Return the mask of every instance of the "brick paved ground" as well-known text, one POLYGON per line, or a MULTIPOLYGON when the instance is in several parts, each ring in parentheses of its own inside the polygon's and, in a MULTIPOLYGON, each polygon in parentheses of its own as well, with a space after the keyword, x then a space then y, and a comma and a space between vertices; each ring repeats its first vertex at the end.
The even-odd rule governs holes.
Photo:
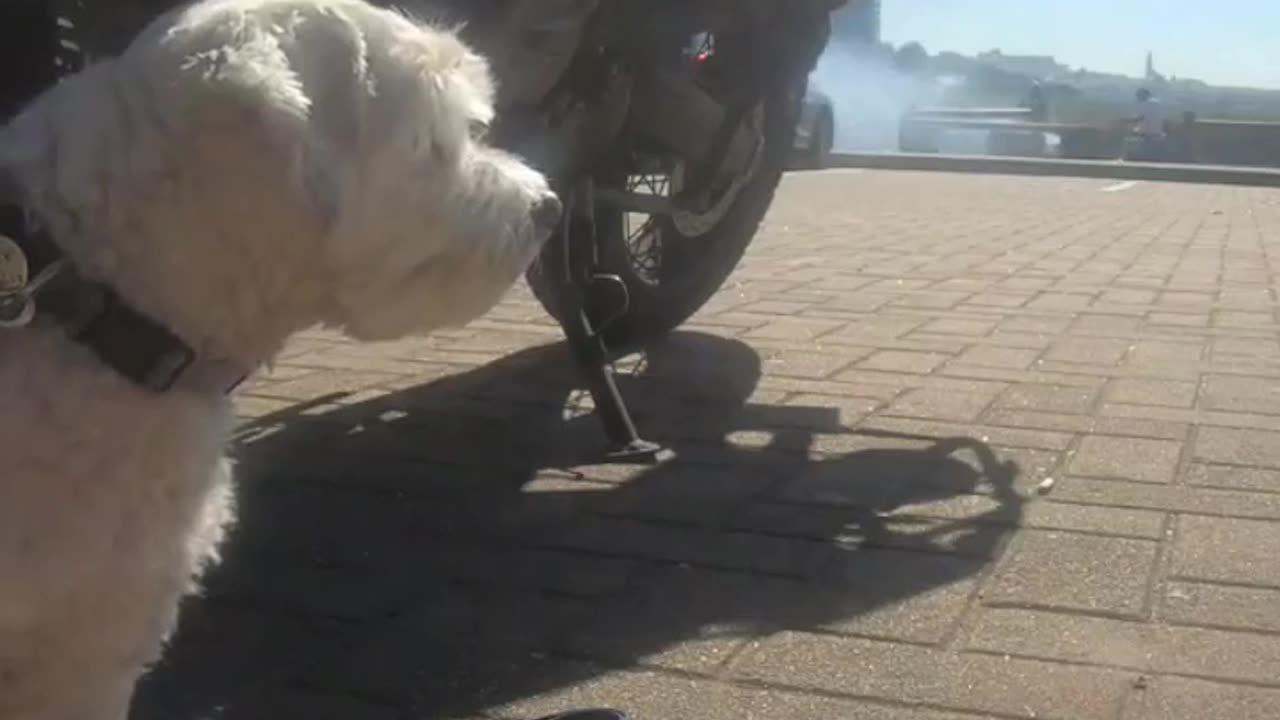
POLYGON ((169 660, 147 683, 135 717, 311 718, 523 718, 569 706, 603 703, 627 707, 640 719, 955 720, 984 717, 1143 720, 1280 718, 1280 367, 1276 286, 1280 265, 1280 191, 1071 180, 838 172, 789 178, 763 235, 732 282, 678 338, 654 351, 625 383, 644 428, 676 447, 678 460, 642 470, 583 464, 600 436, 579 408, 555 330, 523 292, 466 331, 364 348, 318 333, 294 343, 285 361, 243 395, 241 523, 203 600, 189 603, 169 660))

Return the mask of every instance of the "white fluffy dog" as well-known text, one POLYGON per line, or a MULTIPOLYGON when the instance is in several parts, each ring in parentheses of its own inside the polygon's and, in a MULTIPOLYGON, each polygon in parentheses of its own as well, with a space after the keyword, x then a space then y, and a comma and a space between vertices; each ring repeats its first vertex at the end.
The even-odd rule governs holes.
MULTIPOLYGON (((466 321, 488 309, 524 270, 554 226, 560 208, 543 177, 514 158, 484 145, 476 133, 491 120, 493 88, 485 62, 451 34, 357 0, 205 0, 157 19, 122 56, 95 65, 46 92, 0 133, 0 171, 15 178, 28 203, 77 273, 111 287, 126 303, 185 341, 203 364, 251 370, 271 360, 293 332, 322 323, 361 339, 381 339, 466 321)), ((223 449, 232 414, 220 386, 192 381, 158 393, 128 379, 56 323, 39 314, 29 327, 0 330, 0 720, 121 720, 136 679, 158 656, 175 619, 176 604, 214 548, 230 512, 223 449)))

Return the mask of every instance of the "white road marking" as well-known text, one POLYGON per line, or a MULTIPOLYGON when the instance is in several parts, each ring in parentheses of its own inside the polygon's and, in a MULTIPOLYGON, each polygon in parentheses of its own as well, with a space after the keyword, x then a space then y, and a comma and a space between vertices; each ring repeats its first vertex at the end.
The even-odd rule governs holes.
POLYGON ((1138 181, 1125 181, 1101 188, 1102 192, 1118 192, 1127 190, 1132 188, 1138 184, 1138 181))

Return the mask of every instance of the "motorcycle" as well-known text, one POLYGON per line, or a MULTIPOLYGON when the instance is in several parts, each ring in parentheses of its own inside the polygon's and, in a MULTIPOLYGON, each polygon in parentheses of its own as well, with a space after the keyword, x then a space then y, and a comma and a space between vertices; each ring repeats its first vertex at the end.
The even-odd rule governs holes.
MULTIPOLYGON (((583 372, 616 460, 652 460, 659 447, 640 438, 613 381, 609 362, 614 354, 637 348, 675 329, 712 297, 738 263, 755 234, 789 160, 808 77, 828 39, 831 13, 846 0, 397 0, 397 7, 463 23, 464 38, 489 58, 499 83, 498 122, 490 130, 492 142, 527 158, 551 178, 566 207, 562 227, 527 273, 528 284, 539 301, 561 324, 583 372)), ((0 42, 7 59, 0 74, 0 111, 5 118, 39 90, 94 58, 117 53, 153 16, 178 4, 175 0, 11 0, 0 42)))

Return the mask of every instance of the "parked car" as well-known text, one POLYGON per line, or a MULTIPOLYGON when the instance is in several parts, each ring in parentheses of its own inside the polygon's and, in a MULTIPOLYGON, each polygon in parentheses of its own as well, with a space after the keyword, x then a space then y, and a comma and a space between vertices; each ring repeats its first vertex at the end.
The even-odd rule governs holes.
POLYGON ((827 166, 834 142, 835 126, 835 117, 834 106, 829 96, 811 86, 806 93, 797 125, 793 151, 792 169, 820 169, 827 166))

